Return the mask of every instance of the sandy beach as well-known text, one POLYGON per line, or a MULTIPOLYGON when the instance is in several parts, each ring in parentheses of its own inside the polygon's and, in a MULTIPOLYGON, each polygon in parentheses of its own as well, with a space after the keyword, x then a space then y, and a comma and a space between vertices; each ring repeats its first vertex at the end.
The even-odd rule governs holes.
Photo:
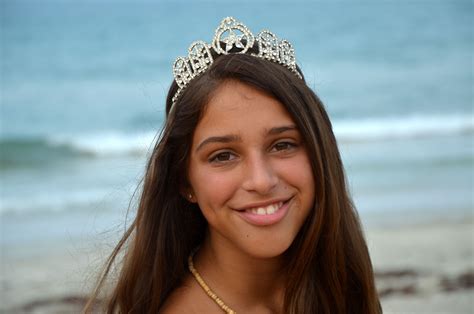
POLYGON ((375 228, 368 230, 367 235, 368 243, 375 269, 378 289, 381 296, 384 313, 474 313, 474 237, 473 221, 471 220, 452 222, 437 222, 388 228, 375 228))
MULTIPOLYGON (((474 221, 470 219, 456 222, 439 222, 393 227, 369 227, 366 234, 376 273, 377 284, 381 297, 384 313, 474 313, 474 221)), ((95 274, 101 265, 111 247, 91 242, 87 244, 72 240, 70 246, 43 246, 10 248, 2 250, 0 313, 78 313, 83 305, 88 292, 94 282, 95 274)))

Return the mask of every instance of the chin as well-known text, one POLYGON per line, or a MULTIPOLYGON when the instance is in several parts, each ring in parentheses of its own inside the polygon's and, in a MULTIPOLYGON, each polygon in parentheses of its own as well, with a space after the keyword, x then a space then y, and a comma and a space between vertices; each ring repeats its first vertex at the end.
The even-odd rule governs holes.
POLYGON ((266 242, 262 243, 260 241, 256 241, 250 246, 243 248, 249 255, 255 258, 262 259, 268 259, 278 257, 284 254, 291 245, 294 239, 274 239, 270 242, 266 242))

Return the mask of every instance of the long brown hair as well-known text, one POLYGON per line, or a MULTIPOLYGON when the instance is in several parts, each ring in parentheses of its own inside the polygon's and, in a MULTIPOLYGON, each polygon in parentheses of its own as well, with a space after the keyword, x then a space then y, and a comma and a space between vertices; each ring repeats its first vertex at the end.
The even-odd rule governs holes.
POLYGON ((172 83, 167 98, 167 119, 147 165, 136 218, 109 258, 86 312, 90 311, 108 275, 121 251, 126 251, 119 275, 106 305, 107 313, 157 313, 173 290, 180 286, 187 273, 187 258, 191 251, 202 242, 208 224, 197 206, 187 201, 180 193, 186 185, 187 164, 194 130, 213 91, 226 80, 236 80, 262 90, 281 102, 295 121, 304 139, 311 162, 316 186, 314 207, 286 254, 289 258, 284 304, 284 312, 293 314, 326 313, 362 313, 373 314, 382 312, 375 286, 372 266, 359 219, 348 192, 344 171, 331 123, 322 103, 305 81, 280 65, 245 54, 217 55, 211 68, 190 83, 173 108, 171 100, 177 89, 176 82, 172 83))

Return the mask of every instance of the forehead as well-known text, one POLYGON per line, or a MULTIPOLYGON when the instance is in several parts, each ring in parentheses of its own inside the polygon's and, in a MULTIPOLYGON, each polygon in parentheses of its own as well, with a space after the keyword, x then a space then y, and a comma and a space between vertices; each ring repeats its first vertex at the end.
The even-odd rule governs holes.
POLYGON ((226 81, 214 92, 194 133, 201 136, 210 135, 216 135, 213 133, 230 132, 234 133, 248 131, 253 131, 269 129, 281 124, 294 124, 293 120, 282 104, 277 100, 271 96, 257 89, 246 84, 235 81, 226 81))

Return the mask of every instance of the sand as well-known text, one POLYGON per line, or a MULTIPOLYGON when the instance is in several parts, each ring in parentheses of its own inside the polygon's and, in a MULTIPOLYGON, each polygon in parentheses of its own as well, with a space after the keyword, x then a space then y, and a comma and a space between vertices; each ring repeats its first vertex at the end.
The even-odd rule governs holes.
MULTIPOLYGON (((474 313, 474 221, 470 220, 451 222, 442 221, 422 224, 411 224, 400 227, 367 227, 366 235, 376 274, 377 286, 381 296, 384 313, 474 313)), ((1 287, 0 313, 78 313, 94 281, 94 275, 110 250, 110 246, 99 246, 91 240, 83 241, 71 241, 66 245, 51 245, 51 243, 42 245, 2 248, 0 281, 1 287)))
POLYGON ((474 222, 470 219, 456 222, 435 222, 427 224, 412 224, 401 227, 375 228, 369 229, 366 234, 369 247, 375 270, 378 290, 381 296, 384 313, 474 313, 474 222))

